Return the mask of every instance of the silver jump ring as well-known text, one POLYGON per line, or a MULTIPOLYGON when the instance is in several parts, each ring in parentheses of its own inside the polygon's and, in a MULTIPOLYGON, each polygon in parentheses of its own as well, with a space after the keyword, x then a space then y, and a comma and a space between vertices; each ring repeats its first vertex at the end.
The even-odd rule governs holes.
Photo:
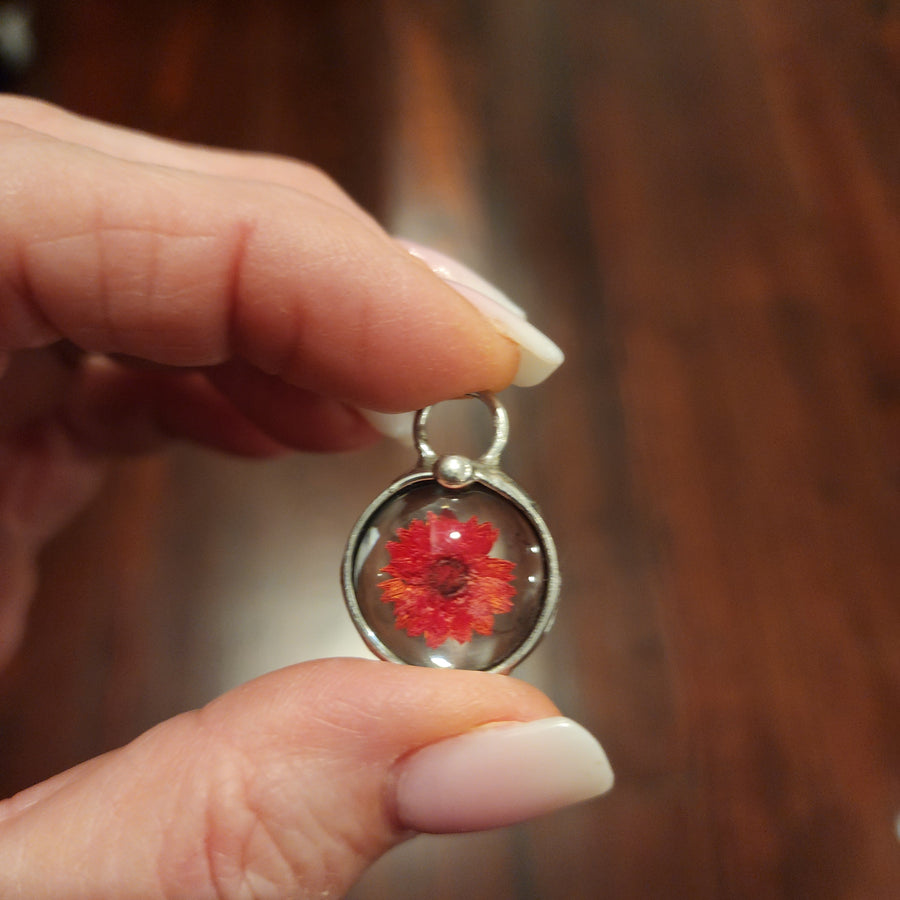
MULTIPOLYGON (((468 393, 466 397, 480 400, 491 411, 494 434, 490 448, 476 461, 481 467, 498 467, 500 458, 509 436, 509 421, 506 409, 492 393, 488 392, 468 393)), ((429 444, 427 432, 427 422, 433 406, 429 406, 418 411, 414 419, 413 434, 416 448, 419 454, 419 466, 432 466, 440 457, 429 444)))

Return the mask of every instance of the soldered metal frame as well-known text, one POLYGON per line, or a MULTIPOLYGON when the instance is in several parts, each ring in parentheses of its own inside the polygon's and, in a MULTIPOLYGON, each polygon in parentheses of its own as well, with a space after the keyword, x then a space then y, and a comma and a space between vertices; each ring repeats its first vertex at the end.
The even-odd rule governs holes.
POLYGON ((393 482, 373 500, 358 519, 349 536, 341 567, 341 579, 345 601, 352 620, 367 646, 379 659, 400 664, 416 664, 403 659, 386 646, 366 620, 361 610, 355 586, 355 566, 361 540, 383 506, 403 493, 422 485, 437 484, 449 492, 465 489, 475 485, 494 493, 515 507, 534 530, 543 559, 545 575, 539 613, 529 633, 511 652, 483 671, 507 674, 527 657, 555 622, 561 584, 557 551, 548 527, 536 503, 499 467, 500 457, 510 435, 507 410, 489 391, 466 395, 484 403, 491 411, 494 433, 492 443, 483 455, 474 460, 460 455, 438 455, 428 441, 427 422, 433 406, 419 410, 414 419, 413 434, 419 460, 413 469, 393 482))

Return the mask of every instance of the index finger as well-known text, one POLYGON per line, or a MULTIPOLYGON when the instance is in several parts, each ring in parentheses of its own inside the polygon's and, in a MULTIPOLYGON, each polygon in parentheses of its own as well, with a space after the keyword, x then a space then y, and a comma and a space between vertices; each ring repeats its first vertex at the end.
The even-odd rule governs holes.
POLYGON ((386 410, 410 409, 473 390, 501 390, 513 378, 519 353, 474 307, 365 219, 334 203, 291 186, 123 159, 11 124, 0 125, 0 183, 6 185, 0 222, 0 349, 40 346, 65 337, 88 351, 126 354, 174 366, 212 366, 237 357, 298 387, 362 407, 386 410))

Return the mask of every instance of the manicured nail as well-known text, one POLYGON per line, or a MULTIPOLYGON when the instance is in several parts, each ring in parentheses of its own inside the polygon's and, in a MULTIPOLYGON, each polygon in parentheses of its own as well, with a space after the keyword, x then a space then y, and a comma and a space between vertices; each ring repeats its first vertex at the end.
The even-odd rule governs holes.
POLYGON ((574 721, 560 717, 524 723, 503 723, 486 726, 423 748, 401 762, 396 787, 396 807, 399 820, 404 827, 422 832, 437 833, 476 831, 514 824, 602 794, 612 786, 613 774, 606 756, 597 739, 574 721))
POLYGON ((384 413, 363 409, 359 409, 360 414, 379 432, 383 435, 398 441, 408 446, 413 446, 412 430, 415 412, 391 413, 384 413))
POLYGON ((409 253, 426 263, 433 272, 445 281, 465 285, 487 297, 524 319, 526 315, 525 311, 515 303, 503 292, 464 264, 437 250, 405 239, 400 239, 399 243, 406 248, 409 253))
POLYGON ((439 252, 407 241, 400 241, 402 245, 412 254, 424 262, 451 287, 464 297, 493 323, 499 332, 514 341, 520 347, 520 364, 512 383, 519 386, 528 387, 540 383, 561 365, 564 360, 564 354, 554 342, 527 321, 524 311, 495 287, 462 264, 439 252))

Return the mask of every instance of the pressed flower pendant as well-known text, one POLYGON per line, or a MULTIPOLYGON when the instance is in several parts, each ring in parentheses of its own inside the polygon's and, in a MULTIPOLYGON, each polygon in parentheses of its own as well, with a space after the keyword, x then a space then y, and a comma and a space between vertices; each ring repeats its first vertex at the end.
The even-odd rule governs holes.
POLYGON ((560 584, 555 545, 535 504, 498 466, 509 433, 507 411, 491 393, 471 394, 490 408, 495 433, 489 450, 475 461, 458 455, 438 455, 430 446, 426 428, 431 406, 417 412, 413 434, 419 458, 415 468, 389 486, 365 511, 351 533, 344 559, 342 577, 345 597, 352 619, 370 649, 382 659, 412 665, 508 672, 525 657, 553 623, 560 584))

